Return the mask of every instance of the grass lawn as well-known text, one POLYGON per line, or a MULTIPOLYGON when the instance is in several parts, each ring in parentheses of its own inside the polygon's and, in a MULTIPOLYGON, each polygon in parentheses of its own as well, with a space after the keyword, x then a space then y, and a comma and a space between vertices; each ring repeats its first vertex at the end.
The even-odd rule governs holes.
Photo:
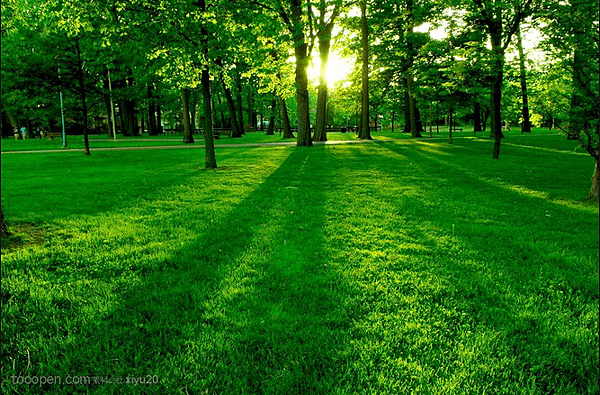
MULTIPOLYGON (((183 143, 183 136, 179 134, 174 134, 155 136, 149 136, 146 134, 136 137, 126 137, 118 136, 116 141, 112 140, 108 135, 89 135, 90 146, 90 150, 97 148, 112 148, 156 146, 182 146, 191 147, 204 145, 204 140, 203 136, 194 135, 195 140, 194 144, 189 144, 183 143)), ((40 150, 62 150, 62 138, 54 138, 52 141, 47 138, 45 139, 28 139, 24 140, 2 139, 2 152, 17 151, 40 150)), ((268 136, 263 132, 258 132, 245 133, 241 138, 231 138, 227 136, 222 136, 218 139, 215 139, 215 144, 219 145, 242 144, 275 143, 287 142, 291 144, 295 143, 296 139, 284 139, 278 134, 268 136)), ((83 136, 79 135, 67 136, 68 149, 84 149, 84 145, 83 136)), ((344 133, 336 132, 328 134, 329 140, 336 141, 355 140, 357 136, 353 133, 344 133)))
POLYGON ((87 157, 78 152, 2 155, 2 207, 15 235, 2 240, 2 393, 289 394, 599 394, 599 205, 580 200, 588 194, 594 161, 562 136, 506 136, 499 160, 491 160, 492 142, 465 132, 450 145, 443 139, 411 140, 398 133, 381 133, 372 144, 316 146, 311 148, 277 147, 217 148, 218 170, 202 170, 203 150, 100 151, 87 157), (24 384, 42 376, 52 376, 55 383, 24 384))

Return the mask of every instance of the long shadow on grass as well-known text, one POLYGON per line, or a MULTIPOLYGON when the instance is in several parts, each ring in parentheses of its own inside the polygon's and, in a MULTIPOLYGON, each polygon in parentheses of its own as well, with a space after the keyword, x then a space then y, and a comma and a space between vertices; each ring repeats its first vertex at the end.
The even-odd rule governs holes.
MULTIPOLYGON (((502 388, 520 381, 529 383, 543 393, 559 388, 563 391, 574 391, 584 393, 593 388, 598 389, 596 382, 598 365, 597 348, 597 312, 598 288, 596 277, 585 274, 594 269, 593 245, 598 240, 593 235, 591 214, 584 215, 577 209, 556 205, 549 201, 518 193, 485 181, 454 164, 457 156, 436 155, 434 151, 421 149, 416 145, 408 147, 380 144, 393 153, 388 162, 389 168, 406 165, 411 159, 439 175, 449 171, 441 189, 434 184, 422 183, 421 188, 430 192, 414 198, 418 204, 408 204, 400 198, 395 204, 396 210, 406 213, 409 225, 421 231, 421 244, 430 252, 419 259, 419 264, 444 285, 431 296, 446 313, 430 315, 456 326, 456 333, 445 340, 461 344, 471 355, 467 360, 472 364, 489 364, 487 369, 471 372, 480 385, 492 383, 502 388), (546 214, 570 219, 571 226, 583 223, 590 227, 590 238, 584 241, 577 235, 569 237, 570 229, 560 229, 546 214), (504 370, 505 378, 493 373, 493 365, 504 370), (518 215, 513 212, 516 205, 528 208, 518 215), (455 225, 457 234, 451 236, 451 230, 455 225), (434 211, 428 202, 437 202, 434 211), (581 257, 577 257, 579 249, 584 251, 581 257), (484 357, 477 362, 477 353, 484 357)), ((465 356, 446 344, 439 349, 445 349, 456 359, 448 366, 455 366, 465 363, 465 356)), ((462 372, 450 368, 440 380, 456 380, 452 372, 462 372)), ((471 378, 464 378, 459 385, 464 386, 471 378)))
POLYGON ((334 291, 335 273, 329 272, 325 264, 328 259, 323 243, 324 203, 323 182, 328 173, 313 158, 314 150, 295 149, 275 172, 225 217, 172 257, 174 267, 150 275, 138 286, 126 294, 120 308, 107 316, 96 326, 82 329, 71 349, 64 351, 81 371, 120 376, 156 375, 161 380, 159 385, 144 387, 147 393, 216 393, 326 394, 333 385, 343 340, 343 310, 340 298, 334 291))
MULTIPOLYGON (((13 221, 48 222, 70 216, 93 215, 139 204, 140 200, 156 198, 157 194, 175 185, 183 184, 196 174, 203 154, 198 150, 154 150, 150 151, 131 151, 97 152, 88 158, 79 153, 67 154, 39 154, 10 156, 2 159, 2 189, 4 213, 13 221)), ((218 160, 225 160, 235 155, 237 151, 220 151, 218 160)))

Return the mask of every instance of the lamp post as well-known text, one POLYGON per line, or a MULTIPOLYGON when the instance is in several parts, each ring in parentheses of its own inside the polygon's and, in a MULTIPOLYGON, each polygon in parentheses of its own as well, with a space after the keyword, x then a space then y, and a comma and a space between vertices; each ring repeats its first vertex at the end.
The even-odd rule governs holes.
MULTIPOLYGON (((63 149, 67 148, 66 132, 65 127, 64 110, 63 99, 62 90, 62 86, 59 92, 60 104, 61 114, 62 134, 62 147, 63 149)), ((60 82, 60 68, 58 68, 58 76, 60 82)))
POLYGON ((114 105, 112 91, 112 87, 110 73, 110 68, 108 68, 108 76, 109 92, 110 98, 111 114, 112 124, 113 136, 113 140, 116 141, 117 139, 116 127, 115 116, 114 105))
POLYGON ((59 92, 60 99, 61 113, 62 133, 62 149, 67 148, 66 134, 65 127, 64 112, 62 91, 59 92))

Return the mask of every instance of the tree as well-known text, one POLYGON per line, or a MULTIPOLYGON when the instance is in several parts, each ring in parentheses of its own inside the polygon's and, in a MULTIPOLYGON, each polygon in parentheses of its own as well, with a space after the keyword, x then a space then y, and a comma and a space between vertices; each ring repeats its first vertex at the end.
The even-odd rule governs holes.
POLYGON ((362 58, 362 75, 361 118, 358 136, 361 139, 372 139, 370 132, 369 103, 369 29, 367 19, 367 7, 366 0, 360 0, 361 18, 361 36, 362 58))
POLYGON ((328 89, 326 74, 331 44, 331 37, 335 21, 340 12, 341 2, 338 0, 333 5, 333 9, 329 12, 329 16, 327 19, 328 9, 326 0, 320 0, 319 7, 319 18, 317 34, 319 45, 320 71, 317 107, 315 125, 315 130, 313 139, 316 141, 327 141, 326 132, 328 89))
POLYGON ((490 55, 494 79, 491 96, 492 110, 492 132, 494 137, 493 159, 499 159, 501 140, 503 136, 501 127, 502 121, 501 109, 504 72, 505 52, 520 24, 524 19, 533 14, 539 2, 535 0, 517 0, 513 2, 486 0, 471 0, 475 7, 472 11, 478 15, 482 24, 488 31, 491 43, 491 51, 490 55))
POLYGON ((597 1, 591 0, 573 0, 569 2, 557 2, 549 9, 545 19, 548 24, 544 30, 550 54, 567 67, 571 72, 571 93, 568 128, 566 134, 577 140, 595 162, 590 191, 587 198, 598 201, 599 197, 600 174, 599 169, 599 140, 600 125, 598 117, 598 110, 600 106, 599 89, 600 62, 599 55, 600 51, 599 44, 600 29, 598 22, 600 16, 597 1))
POLYGON ((5 219, 2 209, 0 205, 0 232, 2 237, 10 235, 10 232, 8 231, 8 227, 6 222, 5 219))
POLYGON ((522 96, 522 118, 521 133, 530 133, 531 129, 528 94, 527 89, 527 79, 526 60, 522 43, 521 30, 518 26, 516 36, 517 34, 517 46, 519 58, 520 81, 522 96))
POLYGON ((292 32, 294 51, 296 62, 296 84, 298 115, 297 146, 313 146, 310 130, 309 105, 308 80, 307 72, 312 44, 311 40, 314 40, 312 33, 312 28, 305 23, 306 19, 311 17, 312 11, 310 4, 304 4, 302 0, 290 0, 290 19, 282 6, 279 11, 292 32), (311 31, 307 36, 307 29, 311 31), (305 9, 307 14, 305 17, 305 9))

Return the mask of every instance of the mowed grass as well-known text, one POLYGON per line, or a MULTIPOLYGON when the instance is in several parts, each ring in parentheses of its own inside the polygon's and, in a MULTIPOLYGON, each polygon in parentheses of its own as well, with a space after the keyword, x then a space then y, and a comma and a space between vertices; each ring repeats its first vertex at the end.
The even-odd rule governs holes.
POLYGON ((528 141, 507 137, 499 160, 491 160, 491 141, 471 138, 456 139, 451 146, 442 140, 400 140, 306 148, 280 147, 226 148, 216 150, 220 170, 202 171, 203 150, 108 151, 86 157, 77 152, 2 156, 2 205, 16 235, 2 243, 2 393, 294 394, 599 394, 599 332, 598 205, 581 200, 588 192, 593 163, 587 155, 574 152, 574 144, 559 136, 524 137, 528 141), (58 376, 62 384, 30 385, 13 383, 11 377, 58 376), (67 385, 66 376, 89 378, 91 384, 67 385), (158 383, 133 385, 126 377, 158 379, 158 383))
MULTIPOLYGON (((166 146, 173 147, 182 146, 191 148, 204 146, 204 137, 200 135, 194 135, 194 144, 184 143, 182 134, 165 134, 158 136, 150 136, 146 134, 134 137, 124 137, 119 135, 116 141, 109 136, 105 135, 89 135, 90 150, 97 149, 136 147, 162 147, 166 146)), ((62 137, 57 137, 52 140, 46 139, 28 139, 22 140, 2 139, 2 152, 41 150, 62 150, 62 137)), ((241 138, 233 138, 223 135, 213 141, 217 145, 246 144, 283 143, 295 144, 296 139, 284 139, 278 132, 274 135, 266 135, 264 131, 246 132, 241 138)), ((68 135, 67 140, 67 150, 80 150, 84 149, 83 135, 68 135)), ((332 132, 328 134, 328 140, 343 141, 356 139, 355 133, 332 132)))

